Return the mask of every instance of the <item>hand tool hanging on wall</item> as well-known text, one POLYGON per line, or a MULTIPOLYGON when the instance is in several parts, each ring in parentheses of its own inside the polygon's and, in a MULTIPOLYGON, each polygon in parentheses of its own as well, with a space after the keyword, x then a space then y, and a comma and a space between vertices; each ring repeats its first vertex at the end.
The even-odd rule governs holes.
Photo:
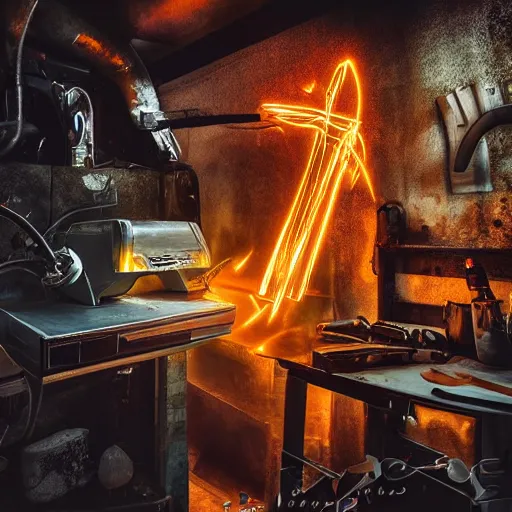
POLYGON ((448 155, 448 175, 452 193, 456 194, 493 191, 490 177, 489 156, 487 142, 482 140, 475 152, 475 156, 471 168, 462 174, 454 171, 455 159, 460 143, 472 124, 477 121, 482 112, 482 101, 478 102, 478 91, 475 86, 459 87, 446 96, 440 96, 436 100, 444 124, 448 155))
POLYGON ((506 94, 502 94, 500 85, 485 85, 478 83, 463 87, 459 87, 447 95, 438 97, 436 101, 444 124, 448 155, 448 175, 452 193, 457 194, 481 192, 489 192, 493 190, 490 173, 489 149, 484 135, 499 125, 512 124, 512 104, 503 105, 504 99, 510 102, 510 97, 506 94))

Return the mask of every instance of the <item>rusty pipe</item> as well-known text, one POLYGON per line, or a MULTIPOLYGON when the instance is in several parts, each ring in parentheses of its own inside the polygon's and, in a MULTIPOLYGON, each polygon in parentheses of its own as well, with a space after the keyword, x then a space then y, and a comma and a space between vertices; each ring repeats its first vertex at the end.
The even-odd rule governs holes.
POLYGON ((34 17, 35 34, 59 46, 64 46, 79 57, 85 59, 115 82, 122 92, 134 123, 140 130, 150 130, 161 152, 165 153, 170 160, 178 160, 180 155, 179 145, 169 128, 158 129, 159 123, 166 120, 165 114, 161 111, 158 96, 147 70, 139 56, 129 43, 114 43, 96 28, 90 25, 61 3, 54 0, 46 0, 41 3, 34 17))

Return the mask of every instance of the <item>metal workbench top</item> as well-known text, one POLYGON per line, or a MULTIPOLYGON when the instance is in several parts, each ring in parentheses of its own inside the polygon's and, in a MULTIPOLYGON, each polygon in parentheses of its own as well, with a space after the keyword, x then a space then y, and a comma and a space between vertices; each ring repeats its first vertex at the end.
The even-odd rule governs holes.
POLYGON ((329 373, 313 366, 312 351, 317 347, 333 346, 314 339, 302 338, 302 343, 297 339, 282 339, 278 345, 270 344, 257 352, 260 356, 275 359, 294 376, 309 383, 365 402, 378 408, 394 410, 407 416, 412 402, 436 408, 474 416, 489 415, 501 415, 512 416, 512 398, 473 386, 450 387, 429 383, 420 376, 421 372, 433 367, 437 367, 448 373, 463 371, 499 384, 512 386, 512 370, 492 368, 473 360, 456 357, 446 364, 406 364, 399 366, 382 366, 355 372, 329 373))

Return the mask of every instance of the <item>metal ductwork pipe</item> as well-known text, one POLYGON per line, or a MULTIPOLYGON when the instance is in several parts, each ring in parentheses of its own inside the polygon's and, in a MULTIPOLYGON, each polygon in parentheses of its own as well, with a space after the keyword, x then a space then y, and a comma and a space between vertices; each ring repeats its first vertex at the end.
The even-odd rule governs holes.
POLYGON ((160 109, 157 93, 145 66, 133 47, 128 43, 114 43, 97 29, 78 17, 74 12, 55 0, 43 0, 39 5, 35 13, 33 27, 36 35, 52 43, 65 46, 79 57, 85 59, 111 79, 118 85, 124 97, 134 123, 140 130, 150 130, 160 150, 171 160, 178 160, 180 155, 180 146, 169 128, 158 129, 158 123, 165 120, 165 115, 160 109))
MULTIPOLYGON (((17 105, 17 110, 16 121, 10 121, 2 122, 1 125, 7 126, 12 125, 16 126, 16 131, 7 144, 0 149, 0 158, 7 156, 15 147, 18 143, 22 135, 23 129, 23 98, 22 67, 24 42, 27 34, 28 28, 38 4, 38 0, 29 0, 16 7, 11 16, 7 16, 9 23, 7 29, 7 33, 14 41, 13 48, 16 52, 15 65, 15 85, 17 105)), ((6 4, 8 14, 12 4, 6 4)))

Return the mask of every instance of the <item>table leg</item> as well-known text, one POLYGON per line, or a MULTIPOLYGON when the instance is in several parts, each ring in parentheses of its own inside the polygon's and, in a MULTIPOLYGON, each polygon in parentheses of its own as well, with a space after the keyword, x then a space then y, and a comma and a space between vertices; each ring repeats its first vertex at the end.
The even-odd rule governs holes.
POLYGON ((164 468, 164 483, 166 492, 172 497, 172 509, 176 512, 186 512, 188 508, 188 459, 186 401, 186 373, 187 363, 185 351, 165 357, 160 378, 161 383, 162 397, 165 401, 163 412, 164 416, 159 420, 165 423, 165 439, 160 448, 164 450, 165 457, 164 468))
MULTIPOLYGON (((304 453, 304 440, 306 409, 307 395, 307 382, 296 377, 289 371, 287 376, 285 394, 284 426, 283 443, 283 450, 298 457, 303 457, 304 453)), ((298 480, 302 481, 303 464, 287 455, 283 452, 282 457, 282 468, 294 467, 298 480)), ((286 480, 281 477, 281 491, 288 494, 292 489, 283 489, 286 484, 286 480)))

